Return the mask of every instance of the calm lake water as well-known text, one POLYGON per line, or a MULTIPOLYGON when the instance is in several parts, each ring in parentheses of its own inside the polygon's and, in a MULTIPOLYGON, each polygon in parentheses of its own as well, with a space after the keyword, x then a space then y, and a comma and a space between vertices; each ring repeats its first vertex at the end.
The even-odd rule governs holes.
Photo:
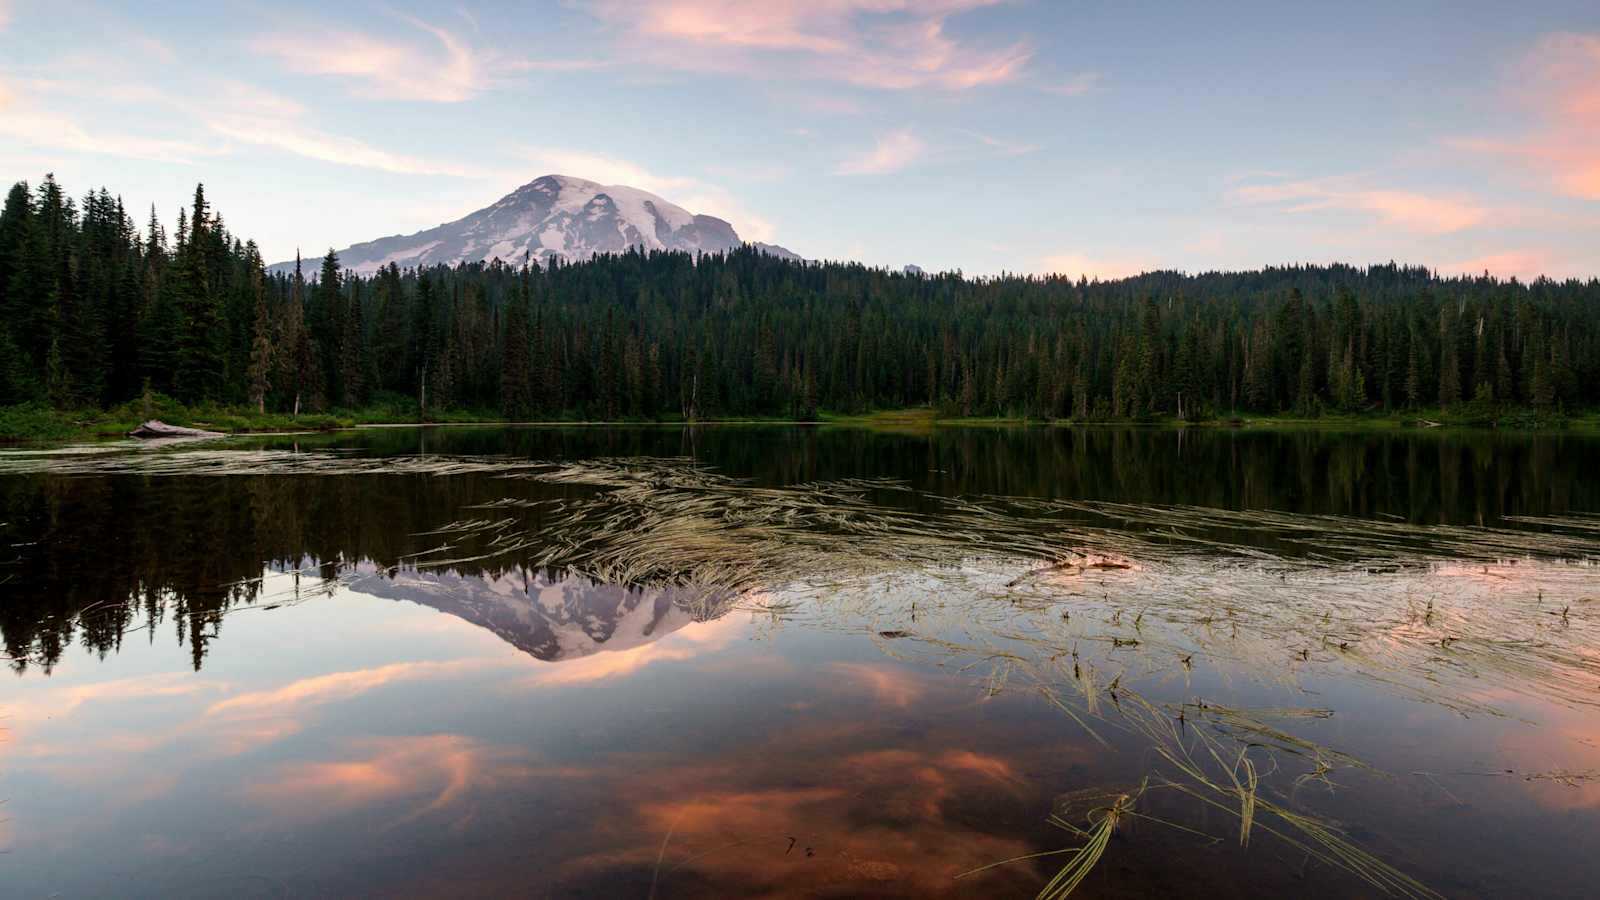
POLYGON ((396 896, 673 897, 1034 896, 1075 859, 1093 859, 1078 896, 1594 896, 1600 865, 1600 439, 1578 435, 1016 428, 915 432, 726 426, 696 429, 404 428, 142 448, 0 452, 0 634, 11 671, 0 694, 0 895, 20 897, 396 896))

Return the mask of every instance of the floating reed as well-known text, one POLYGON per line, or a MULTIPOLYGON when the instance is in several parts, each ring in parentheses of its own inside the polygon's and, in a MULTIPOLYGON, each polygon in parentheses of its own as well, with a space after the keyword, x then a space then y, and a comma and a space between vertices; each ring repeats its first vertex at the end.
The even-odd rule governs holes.
MULTIPOLYGON (((1268 787, 1286 777, 1297 787, 1363 764, 1296 731, 1335 713, 1316 708, 1237 709, 1203 700, 1160 706, 1142 696, 1149 687, 1188 680, 1196 668, 1295 687, 1308 674, 1361 679, 1390 693, 1468 713, 1500 712, 1482 700, 1486 687, 1578 708, 1600 707, 1600 607, 1594 586, 1600 568, 1600 516, 1510 520, 1505 527, 1452 527, 1332 516, 1006 497, 942 497, 885 479, 853 479, 766 488, 731 479, 686 459, 599 459, 559 464, 487 457, 364 458, 335 452, 189 450, 0 459, 0 471, 170 475, 490 474, 506 481, 506 496, 460 512, 456 520, 416 536, 422 545, 403 566, 439 569, 496 559, 558 569, 609 583, 691 589, 705 618, 738 608, 759 612, 773 627, 788 622, 866 636, 889 655, 967 673, 988 696, 1016 688, 1037 694, 1103 742, 1108 734, 1142 739, 1156 764, 1144 784, 1099 804, 1085 820, 1051 819, 1083 840, 1039 896, 1062 898, 1078 887, 1147 791, 1170 791, 1232 816, 1241 847, 1268 835, 1389 895, 1432 898, 1434 892, 1353 844, 1339 829, 1277 800, 1268 787), (526 481, 590 488, 547 498, 518 487, 526 481)), ((348 565, 338 577, 341 585, 393 574, 348 565)))

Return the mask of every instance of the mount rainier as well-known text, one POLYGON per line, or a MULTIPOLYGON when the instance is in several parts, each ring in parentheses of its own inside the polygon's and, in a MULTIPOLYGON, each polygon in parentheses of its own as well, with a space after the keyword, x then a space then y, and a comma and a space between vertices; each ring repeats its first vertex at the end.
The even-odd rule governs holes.
MULTIPOLYGON (((547 263, 553 256, 568 261, 585 259, 598 253, 620 253, 631 247, 706 253, 730 250, 744 243, 730 224, 720 218, 692 213, 649 192, 625 186, 607 185, 564 175, 545 175, 521 187, 489 206, 461 219, 410 235, 385 237, 336 251, 344 269, 367 275, 393 263, 403 268, 499 259, 508 264, 547 263)), ((796 254, 776 245, 754 244, 758 249, 776 256, 799 259, 796 254)), ((271 271, 293 271, 293 262, 272 265, 271 271)), ((316 266, 310 265, 306 274, 314 275, 316 266)))

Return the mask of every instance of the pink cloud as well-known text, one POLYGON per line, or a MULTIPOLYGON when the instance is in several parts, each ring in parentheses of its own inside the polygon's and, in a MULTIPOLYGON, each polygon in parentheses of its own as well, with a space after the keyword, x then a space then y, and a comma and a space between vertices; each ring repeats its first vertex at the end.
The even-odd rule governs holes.
POLYGON ((291 71, 302 74, 344 77, 357 83, 357 94, 374 98, 444 102, 460 102, 471 98, 483 88, 484 75, 475 61, 472 49, 450 32, 417 22, 417 26, 433 36, 442 54, 406 41, 391 40, 360 32, 332 29, 308 33, 300 31, 263 35, 252 42, 254 51, 277 59, 291 71))
MULTIPOLYGON (((219 148, 191 141, 105 130, 93 123, 56 110, 23 91, 21 86, 0 81, 0 136, 43 149, 192 165, 200 158, 217 155, 219 148)), ((58 89, 60 83, 48 83, 47 87, 58 89)), ((114 91, 127 92, 128 88, 120 87, 114 91)))
POLYGON ((376 99, 452 103, 468 101, 500 80, 506 72, 569 71, 597 68, 600 62, 581 59, 541 60, 509 57, 497 51, 472 44, 454 32, 411 17, 402 20, 430 38, 420 42, 337 28, 287 31, 262 36, 252 41, 252 50, 277 59, 293 73, 339 77, 353 82, 355 95, 376 99))
POLYGON ((109 703, 124 707, 136 702, 181 700, 204 694, 226 690, 228 686, 221 682, 196 680, 181 674, 164 673, 64 686, 42 694, 42 699, 8 703, 8 712, 16 718, 25 733, 41 727, 52 720, 58 723, 75 715, 79 709, 87 704, 109 703))
POLYGON ((423 158, 397 152, 348 136, 323 131, 308 124, 305 108, 293 100, 240 83, 223 84, 221 94, 225 101, 196 109, 197 114, 205 118, 204 124, 213 133, 234 142, 268 148, 310 159, 401 174, 446 176, 464 178, 497 178, 508 181, 518 176, 514 173, 503 173, 477 165, 458 164, 450 161, 423 158))
POLYGON ((493 660, 465 659, 441 662, 425 661, 396 663, 370 668, 331 673, 303 678, 274 689, 237 694, 212 704, 206 711, 206 715, 247 716, 279 715, 296 712, 308 707, 351 699, 392 683, 478 671, 500 664, 493 660))
POLYGON ((405 809, 394 825, 439 814, 455 827, 471 821, 483 799, 532 779, 584 777, 584 770, 568 767, 539 767, 519 748, 490 744, 459 734, 443 733, 423 735, 351 739, 344 758, 328 761, 298 761, 285 764, 243 789, 246 799, 280 816, 313 819, 344 814, 382 804, 401 804, 405 809))
POLYGON ((878 703, 900 709, 907 709, 921 699, 925 692, 925 687, 919 679, 905 670, 887 664, 835 662, 826 667, 829 673, 858 690, 870 692, 878 703))
POLYGON ((1106 256, 1069 252, 1051 255, 1043 259, 1039 267, 1045 273, 1087 278, 1093 280, 1108 280, 1129 277, 1160 268, 1151 258, 1122 255, 1106 256))
POLYGON ((879 89, 898 90, 928 87, 957 91, 1014 80, 1032 57, 1032 47, 1023 40, 998 49, 977 49, 948 35, 945 24, 952 15, 994 5, 1000 0, 781 0, 758 4, 737 0, 600 0, 592 5, 597 14, 623 28, 627 41, 652 61, 677 68, 773 75, 799 74, 879 89))
POLYGON ((707 622, 693 623, 660 640, 621 650, 596 652, 588 656, 542 665, 536 671, 512 682, 512 688, 517 690, 588 683, 630 676, 644 668, 663 662, 679 662, 700 658, 726 649, 741 632, 743 625, 731 616, 707 622))
POLYGON ((1319 179, 1277 179, 1234 187, 1229 195, 1238 202, 1275 206, 1286 213, 1301 213, 1331 210, 1355 211, 1373 215, 1386 224, 1406 230, 1431 234, 1443 234, 1466 230, 1484 224, 1489 211, 1472 198, 1461 194, 1438 195, 1406 190, 1367 187, 1347 178, 1323 178, 1319 179))
POLYGON ((1454 232, 1471 228, 1483 222, 1487 211, 1471 199, 1430 196, 1413 192, 1390 190, 1372 190, 1356 193, 1354 200, 1360 207, 1377 214, 1389 223, 1415 230, 1432 233, 1454 232))
POLYGON ((1526 282, 1534 280, 1543 275, 1553 274, 1558 267, 1548 252, 1542 250, 1521 249, 1493 252, 1445 264, 1437 268, 1441 274, 1477 277, 1486 273, 1496 278, 1507 279, 1514 277, 1526 282))
POLYGON ((1525 168, 1562 195, 1592 200, 1600 199, 1600 35, 1563 32, 1545 36, 1515 70, 1508 90, 1519 107, 1531 113, 1536 123, 1527 133, 1511 138, 1462 137, 1446 142, 1455 148, 1511 162, 1525 168))
POLYGON ((872 149, 860 155, 844 161, 836 169, 836 174, 849 175, 864 175, 889 174, 901 171, 923 158, 927 151, 927 144, 908 128, 880 135, 872 149))

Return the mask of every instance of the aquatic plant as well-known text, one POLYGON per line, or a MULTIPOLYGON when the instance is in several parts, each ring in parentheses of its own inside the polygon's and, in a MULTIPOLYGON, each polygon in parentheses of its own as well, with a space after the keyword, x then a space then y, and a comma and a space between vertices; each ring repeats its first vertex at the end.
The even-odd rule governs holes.
MULTIPOLYGON (((57 473, 485 475, 504 481, 504 496, 461 508, 451 521, 412 535, 416 547, 395 566, 339 568, 334 583, 349 587, 405 569, 439 569, 501 562, 573 573, 599 582, 680 589, 675 600, 701 619, 747 609, 775 628, 790 622, 864 636, 891 657, 937 666, 969 679, 985 698, 1018 690, 1036 695, 1100 741, 1137 739, 1153 761, 1140 788, 1116 792, 1084 817, 1051 820, 1083 840, 1040 896, 1062 897, 1080 885, 1122 823, 1141 816, 1141 800, 1161 792, 1227 813, 1235 828, 1228 839, 1246 848, 1266 835, 1390 895, 1433 896, 1430 890, 1353 843, 1339 828, 1292 803, 1294 792, 1366 766, 1306 733, 1336 712, 1311 705, 1246 710, 1200 697, 1164 704, 1146 698, 1202 671, 1218 677, 1263 680, 1294 693, 1308 677, 1356 678, 1399 696, 1470 714, 1499 713, 1484 688, 1578 708, 1600 707, 1600 608, 1593 585, 1600 570, 1600 517, 1551 517, 1470 528, 1330 516, 988 496, 944 497, 888 479, 850 479, 767 488, 728 478, 689 459, 616 458, 557 463, 493 457, 366 458, 324 451, 153 451, 41 457, 33 464, 57 473)), ((282 602, 280 592, 264 592, 255 605, 282 602)))

